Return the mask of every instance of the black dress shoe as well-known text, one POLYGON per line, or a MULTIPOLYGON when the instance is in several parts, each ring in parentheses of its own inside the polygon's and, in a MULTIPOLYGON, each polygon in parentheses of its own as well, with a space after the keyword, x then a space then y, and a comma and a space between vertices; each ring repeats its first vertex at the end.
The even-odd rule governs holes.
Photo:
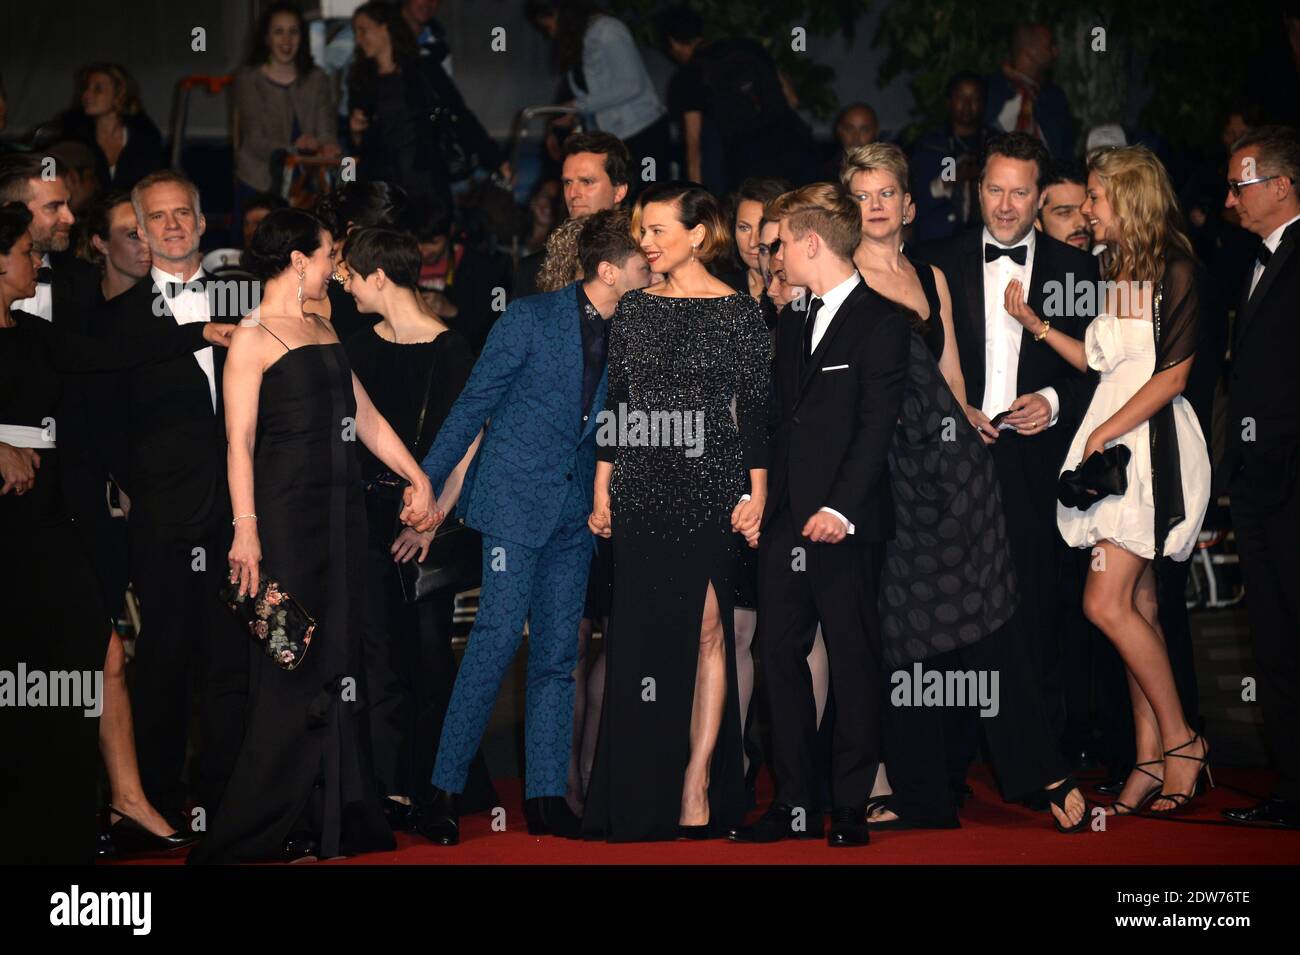
POLYGON ((101 846, 100 855, 140 854, 169 852, 190 847, 199 840, 196 834, 179 829, 166 836, 156 835, 131 817, 110 805, 108 812, 122 818, 107 827, 107 837, 113 852, 105 852, 101 846))
POLYGON ((581 820, 569 807, 563 796, 548 796, 526 799, 524 803, 525 818, 529 835, 551 835, 564 838, 577 839, 581 833, 581 820))
POLYGON ((459 815, 456 796, 435 787, 431 797, 415 814, 415 830, 433 843, 449 846, 459 844, 459 815))
POLYGON ((300 832, 291 834, 285 841, 282 848, 282 862, 289 864, 303 862, 318 861, 320 851, 319 843, 315 836, 310 833, 300 832))
POLYGON ((1227 809, 1222 811, 1222 815, 1231 822, 1242 825, 1261 826, 1294 829, 1300 829, 1300 801, 1288 801, 1275 798, 1269 798, 1253 806, 1227 809))
POLYGON ((728 834, 728 839, 733 842, 770 843, 790 838, 797 839, 814 839, 822 837, 824 830, 824 820, 821 812, 809 812, 789 806, 774 804, 752 825, 731 830, 728 834))
POLYGON ((417 819, 417 808, 412 804, 403 803, 390 797, 384 797, 380 800, 382 810, 391 830, 405 832, 415 831, 417 819))
POLYGON ((832 811, 830 830, 828 836, 828 845, 832 847, 847 847, 868 845, 870 841, 870 830, 866 821, 866 814, 864 808, 837 808, 832 811))

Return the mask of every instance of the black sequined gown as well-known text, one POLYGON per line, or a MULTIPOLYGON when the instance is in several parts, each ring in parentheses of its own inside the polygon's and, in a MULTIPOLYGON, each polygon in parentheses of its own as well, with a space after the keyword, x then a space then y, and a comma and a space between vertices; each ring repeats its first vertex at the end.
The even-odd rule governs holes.
POLYGON ((766 468, 766 407, 770 369, 770 339, 757 302, 741 293, 715 298, 666 298, 634 290, 623 297, 610 327, 607 420, 627 421, 626 440, 615 446, 598 437, 600 460, 612 461, 611 499, 614 588, 602 723, 583 823, 585 834, 618 842, 676 838, 684 773, 688 763, 701 621, 708 585, 714 588, 725 635, 727 696, 710 770, 710 827, 715 836, 740 823, 744 810, 741 716, 738 703, 733 630, 735 552, 730 521, 733 509, 750 487, 749 470, 766 468), (638 411, 646 415, 651 440, 640 444, 638 411), (663 421, 682 420, 674 442, 663 421), (735 397, 736 419, 729 411, 735 397))

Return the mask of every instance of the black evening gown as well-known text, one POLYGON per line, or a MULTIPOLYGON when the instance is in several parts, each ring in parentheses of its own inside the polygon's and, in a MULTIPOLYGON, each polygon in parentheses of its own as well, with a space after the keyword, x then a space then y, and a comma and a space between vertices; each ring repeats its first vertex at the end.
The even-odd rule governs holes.
POLYGON ((710 831, 716 836, 741 823, 745 808, 740 710, 738 703, 733 621, 736 554, 730 522, 732 510, 749 488, 748 470, 766 467, 768 381, 770 373, 770 339, 757 303, 745 293, 716 298, 665 298, 634 290, 622 298, 610 329, 608 412, 617 415, 623 407, 628 424, 628 444, 617 447, 598 437, 598 457, 614 463, 611 490, 614 590, 601 725, 583 823, 584 835, 621 842, 676 839, 684 775, 688 763, 701 621, 708 585, 714 587, 725 637, 727 696, 710 770, 710 831), (703 453, 676 446, 638 444, 633 413, 675 411, 685 420, 703 420, 703 453), (737 408, 735 421, 729 407, 734 396, 737 408))
MULTIPOLYGON (((0 670, 16 674, 20 663, 27 671, 102 673, 112 626, 91 561, 93 550, 85 528, 71 517, 63 494, 59 448, 41 449, 34 486, 22 496, 12 493, 0 497, 0 535, 7 558, 0 580, 0 602, 7 619, 0 645, 0 670)), ((0 706, 0 864, 91 864, 94 850, 99 718, 86 716, 87 707, 73 706, 0 706)), ((13 311, 14 326, 0 328, 0 423, 45 429, 54 423, 55 443, 66 374, 116 370, 174 357, 206 346, 199 323, 164 329, 144 336, 106 340, 84 337, 25 312, 13 311)))
POLYGON ((366 524, 355 438, 347 424, 356 414, 350 366, 340 343, 298 347, 282 355, 264 374, 260 391, 253 479, 262 557, 261 574, 275 579, 317 620, 317 630, 303 662, 291 672, 273 663, 250 637, 250 680, 245 738, 224 797, 204 839, 188 858, 192 863, 231 863, 276 860, 290 834, 309 833, 319 839, 321 858, 393 849, 396 844, 378 802, 362 706, 364 696, 361 645, 363 631, 366 524))

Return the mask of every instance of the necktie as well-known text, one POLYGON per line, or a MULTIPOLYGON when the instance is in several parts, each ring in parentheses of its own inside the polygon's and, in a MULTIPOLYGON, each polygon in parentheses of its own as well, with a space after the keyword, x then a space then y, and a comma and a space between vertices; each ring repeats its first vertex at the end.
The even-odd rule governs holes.
POLYGON ((805 361, 810 360, 813 350, 813 335, 817 316, 823 305, 823 300, 818 297, 813 297, 805 321, 803 333, 803 354, 805 361))
POLYGON ((1027 260, 1027 245, 1020 245, 1008 248, 986 243, 984 251, 985 262, 990 263, 1004 255, 1010 258, 1016 263, 1023 266, 1027 260))
POLYGON ((44 284, 48 285, 52 283, 52 278, 53 270, 49 267, 40 267, 37 271, 36 279, 38 284, 44 284))

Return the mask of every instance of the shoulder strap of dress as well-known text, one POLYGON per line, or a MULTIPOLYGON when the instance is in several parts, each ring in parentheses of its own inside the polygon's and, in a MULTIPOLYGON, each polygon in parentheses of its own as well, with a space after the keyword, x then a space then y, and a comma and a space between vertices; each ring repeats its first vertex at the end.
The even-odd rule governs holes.
POLYGON ((928 263, 909 258, 916 272, 925 296, 929 310, 928 318, 938 318, 940 311, 940 302, 933 267, 928 263))
POLYGON ((261 327, 274 337, 287 351, 291 350, 288 345, 284 343, 282 339, 263 323, 259 321, 258 324, 261 327))

